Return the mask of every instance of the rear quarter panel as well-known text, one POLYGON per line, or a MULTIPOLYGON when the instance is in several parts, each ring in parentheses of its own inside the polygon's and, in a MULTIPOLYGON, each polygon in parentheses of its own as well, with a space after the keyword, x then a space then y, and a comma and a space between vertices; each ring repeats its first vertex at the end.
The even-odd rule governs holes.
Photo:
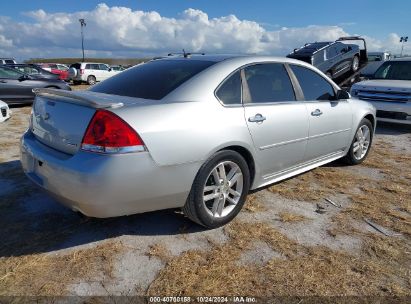
POLYGON ((254 149, 249 132, 244 120, 244 111, 242 107, 224 107, 216 100, 208 101, 186 102, 158 104, 144 107, 129 107, 112 110, 131 125, 139 134, 157 165, 166 166, 192 162, 203 162, 215 152, 223 148, 234 145, 242 146, 253 153, 254 149))

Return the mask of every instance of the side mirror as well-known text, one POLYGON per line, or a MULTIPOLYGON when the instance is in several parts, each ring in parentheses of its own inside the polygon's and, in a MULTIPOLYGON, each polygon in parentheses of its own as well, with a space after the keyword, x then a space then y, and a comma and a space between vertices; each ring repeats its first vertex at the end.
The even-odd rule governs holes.
POLYGON ((351 97, 351 96, 347 91, 343 90, 338 90, 336 97, 336 100, 343 100, 350 99, 351 97))
POLYGON ((31 79, 29 75, 23 74, 25 75, 21 75, 18 79, 19 81, 23 81, 31 79))

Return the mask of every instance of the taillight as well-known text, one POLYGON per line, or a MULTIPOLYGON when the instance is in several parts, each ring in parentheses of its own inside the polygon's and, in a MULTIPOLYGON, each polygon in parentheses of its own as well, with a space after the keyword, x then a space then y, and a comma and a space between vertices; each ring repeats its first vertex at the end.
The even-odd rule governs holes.
POLYGON ((80 74, 83 75, 84 73, 84 69, 80 69, 80 74))
POLYGON ((81 150, 104 153, 125 153, 145 151, 145 147, 143 142, 135 130, 123 120, 113 113, 105 110, 97 110, 89 124, 81 144, 81 150))

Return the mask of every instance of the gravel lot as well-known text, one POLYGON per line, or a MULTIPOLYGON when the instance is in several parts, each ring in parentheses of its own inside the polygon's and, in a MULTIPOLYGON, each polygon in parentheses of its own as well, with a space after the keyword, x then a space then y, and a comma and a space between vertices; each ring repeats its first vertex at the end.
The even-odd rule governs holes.
POLYGON ((206 231, 185 218, 179 210, 169 210, 110 219, 93 219, 84 217, 61 206, 25 178, 19 163, 18 141, 27 126, 30 107, 13 108, 13 118, 0 125, 0 210, 2 217, 0 235, 0 295, 195 295, 215 295, 242 294, 258 296, 273 295, 411 295, 411 128, 392 125, 379 125, 370 159, 361 166, 349 167, 334 163, 257 192, 251 195, 245 208, 234 222, 223 228, 206 231), (368 219, 386 229, 388 237, 367 224, 363 219, 368 219), (324 199, 328 198, 342 206, 337 208, 324 199))

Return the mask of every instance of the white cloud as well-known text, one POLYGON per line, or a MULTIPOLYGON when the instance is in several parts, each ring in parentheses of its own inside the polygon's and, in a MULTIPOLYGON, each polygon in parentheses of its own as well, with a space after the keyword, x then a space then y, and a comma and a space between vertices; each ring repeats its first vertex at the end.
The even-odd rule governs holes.
MULTIPOLYGON (((311 25, 299 28, 283 27, 278 26, 273 30, 268 30, 263 25, 253 21, 238 19, 234 14, 211 19, 204 11, 189 8, 176 18, 167 18, 154 11, 148 12, 133 10, 126 7, 110 7, 105 4, 100 4, 91 11, 86 11, 70 13, 48 13, 44 10, 31 11, 24 14, 29 20, 22 22, 17 22, 7 17, 0 17, 0 52, 3 56, 7 55, 19 58, 44 57, 80 56, 80 27, 79 18, 85 18, 87 23, 85 30, 85 44, 87 55, 99 56, 134 57, 149 55, 157 55, 180 50, 225 53, 250 53, 284 55, 307 42, 314 41, 329 41, 348 34, 341 26, 323 26, 311 25)), ((398 35, 392 34, 383 41, 368 37, 370 49, 380 50, 391 49, 394 53, 398 51, 399 42, 398 35)))

